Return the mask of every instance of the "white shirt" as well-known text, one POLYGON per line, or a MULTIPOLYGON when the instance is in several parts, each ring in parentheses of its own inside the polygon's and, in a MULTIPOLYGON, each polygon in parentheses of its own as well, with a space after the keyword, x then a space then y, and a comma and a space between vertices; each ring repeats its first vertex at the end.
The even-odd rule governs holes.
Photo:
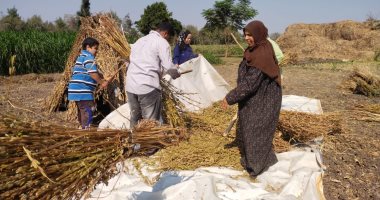
POLYGON ((169 43, 156 31, 151 30, 149 34, 141 38, 134 43, 131 47, 130 62, 127 73, 126 80, 126 91, 131 93, 140 95, 149 93, 155 89, 161 89, 160 82, 160 78, 162 71, 165 71, 171 68, 176 68, 172 62, 171 49, 169 43))

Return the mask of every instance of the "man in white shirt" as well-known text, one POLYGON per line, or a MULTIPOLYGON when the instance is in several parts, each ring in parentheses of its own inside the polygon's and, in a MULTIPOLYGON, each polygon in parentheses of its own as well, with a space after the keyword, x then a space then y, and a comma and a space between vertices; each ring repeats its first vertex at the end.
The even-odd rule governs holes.
POLYGON ((162 108, 162 102, 160 80, 163 73, 167 73, 174 79, 178 78, 180 75, 176 67, 172 62, 171 55, 171 48, 168 41, 174 34, 173 28, 169 23, 163 22, 158 26, 156 30, 152 30, 149 34, 139 39, 131 46, 130 63, 127 71, 126 82, 126 90, 131 113, 130 126, 131 130, 141 119, 153 119, 162 122, 162 118, 161 114, 162 108))

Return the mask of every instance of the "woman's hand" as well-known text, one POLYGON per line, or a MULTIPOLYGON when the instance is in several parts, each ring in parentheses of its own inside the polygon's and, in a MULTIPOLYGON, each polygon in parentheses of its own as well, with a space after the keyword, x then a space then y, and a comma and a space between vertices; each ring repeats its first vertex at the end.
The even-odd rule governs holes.
POLYGON ((226 110, 227 110, 228 106, 229 106, 225 97, 221 103, 221 107, 226 110))

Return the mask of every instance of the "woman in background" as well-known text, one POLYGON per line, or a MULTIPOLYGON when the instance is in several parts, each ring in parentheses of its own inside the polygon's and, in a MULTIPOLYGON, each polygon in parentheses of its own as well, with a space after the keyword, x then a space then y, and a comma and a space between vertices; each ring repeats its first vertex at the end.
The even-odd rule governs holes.
POLYGON ((173 62, 177 67, 183 63, 193 58, 199 57, 198 56, 198 54, 194 54, 192 49, 190 45, 192 37, 192 34, 190 33, 191 32, 187 30, 185 31, 180 33, 178 39, 178 41, 174 49, 173 60, 173 62))

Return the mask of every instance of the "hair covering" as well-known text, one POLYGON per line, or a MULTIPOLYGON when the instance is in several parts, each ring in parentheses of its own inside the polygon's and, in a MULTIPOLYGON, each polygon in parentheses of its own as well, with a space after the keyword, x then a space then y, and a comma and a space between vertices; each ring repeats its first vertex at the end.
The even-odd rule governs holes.
POLYGON ((178 43, 180 50, 181 50, 185 49, 186 45, 189 45, 185 43, 185 41, 188 35, 191 34, 189 30, 185 30, 187 31, 184 31, 179 34, 178 40, 177 44, 178 43))
POLYGON ((247 31, 253 36, 254 40, 254 45, 246 49, 244 53, 244 58, 246 59, 248 66, 255 67, 259 69, 264 73, 270 77, 270 78, 275 79, 278 84, 281 84, 280 72, 278 64, 273 48, 271 44, 267 39, 268 35, 268 30, 265 26, 261 21, 254 20, 246 25, 243 30, 244 36, 247 31))

